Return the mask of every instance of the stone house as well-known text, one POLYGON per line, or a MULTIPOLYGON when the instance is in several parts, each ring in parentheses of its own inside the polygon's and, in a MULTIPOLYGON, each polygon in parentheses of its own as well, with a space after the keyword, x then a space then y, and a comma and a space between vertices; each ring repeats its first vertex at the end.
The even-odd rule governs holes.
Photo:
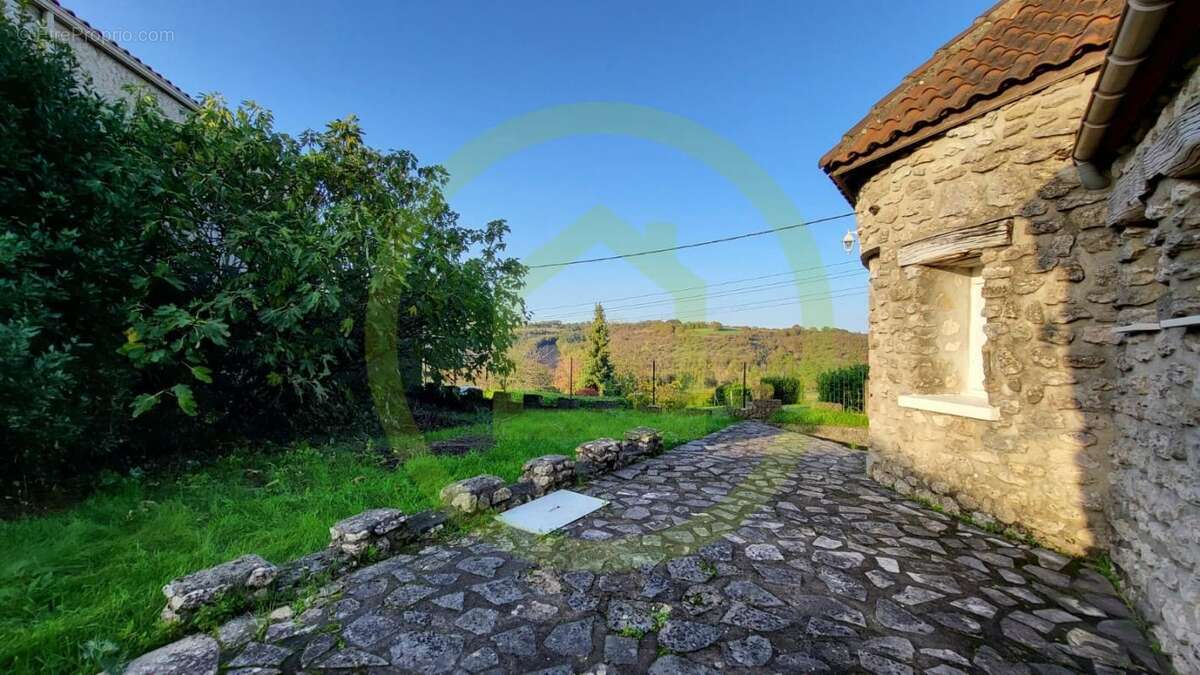
POLYGON ((889 92, 819 163, 855 208, 862 261, 869 271, 870 473, 875 479, 953 512, 1024 530, 1045 543, 1078 555, 1107 551, 1125 580, 1128 592, 1181 672, 1200 672, 1200 301, 1200 4, 1180 0, 1002 0, 889 92))
MULTIPOLYGON (((180 119, 198 107, 197 102, 182 90, 102 32, 54 0, 0 0, 5 14, 15 16, 23 9, 33 20, 40 21, 52 37, 69 45, 74 53, 81 70, 91 78, 93 89, 102 96, 113 100, 130 97, 127 86, 154 96, 164 114, 173 119, 180 119)), ((168 39, 170 31, 143 31, 148 39, 168 39)))

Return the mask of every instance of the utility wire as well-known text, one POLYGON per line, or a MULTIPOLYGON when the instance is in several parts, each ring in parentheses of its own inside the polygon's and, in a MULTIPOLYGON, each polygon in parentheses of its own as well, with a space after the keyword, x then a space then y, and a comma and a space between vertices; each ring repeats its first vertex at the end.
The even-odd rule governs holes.
POLYGON ((846 292, 832 294, 824 297, 819 297, 805 298, 759 307, 737 307, 721 310, 727 313, 733 313, 758 309, 767 309, 793 305, 805 302, 842 298, 862 295, 867 293, 869 289, 863 288, 856 289, 841 289, 846 292))
POLYGON ((672 294, 678 292, 710 288, 752 281, 762 280, 784 276, 793 276, 800 272, 829 269, 849 265, 861 265, 856 259, 843 262, 828 265, 803 268, 798 268, 788 271, 694 286, 630 296, 597 300, 589 302, 573 303, 535 308, 528 310, 535 313, 549 310, 578 307, 591 307, 597 304, 603 304, 672 294))
POLYGON ((862 291, 866 288, 858 285, 844 288, 834 289, 827 292, 817 292, 795 296, 785 296, 770 298, 749 302, 745 302, 715 307, 711 311, 719 311, 735 309, 760 309, 766 306, 776 306, 790 304, 803 301, 824 299, 828 296, 833 294, 850 291, 862 291))
MULTIPOLYGON (((825 280, 832 280, 860 276, 865 274, 865 270, 850 270, 836 274, 815 276, 794 280, 781 281, 718 292, 679 297, 672 297, 623 305, 610 305, 605 307, 606 312, 616 311, 687 302, 703 301, 708 299, 741 295, 795 285, 806 285, 825 280)), ((590 315, 588 311, 577 310, 557 315, 550 315, 558 320, 565 320, 571 317, 590 315)), ((556 320, 553 318, 541 318, 538 320, 556 320)))
POLYGON ((821 223, 829 222, 854 216, 854 211, 838 215, 825 217, 791 225, 715 239, 675 246, 630 253, 587 259, 532 265, 526 265, 527 269, 537 269, 567 266, 622 259, 700 247, 765 235, 821 223))
MULTIPOLYGON (((863 275, 865 272, 851 271, 838 274, 795 281, 778 282, 739 289, 734 289, 716 293, 687 296, 676 298, 672 297, 622 305, 610 305, 604 306, 605 312, 614 312, 624 310, 689 302, 705 301, 711 299, 757 293, 768 290, 795 285, 807 285, 824 280, 831 280, 849 278, 863 275)), ((550 315, 560 317, 591 316, 591 310, 576 310, 576 311, 550 315)))
MULTIPOLYGON (((748 302, 740 302, 733 304, 709 308, 709 311, 718 311, 743 308, 750 309, 758 309, 762 305, 776 306, 774 303, 792 304, 803 301, 824 299, 830 294, 852 291, 867 291, 866 286, 852 286, 826 291, 817 291, 799 295, 774 297, 748 302)), ((618 317, 613 320, 624 320, 618 317)))
MULTIPOLYGON (((864 287, 849 287, 847 288, 837 289, 828 294, 816 294, 805 296, 793 296, 791 299, 779 302, 780 298, 773 298, 751 303, 742 303, 721 307, 709 308, 709 312, 718 312, 733 313, 745 311, 768 309, 793 305, 807 302, 836 299, 866 294, 869 290, 864 287)), ((625 323, 656 320, 669 320, 678 317, 668 317, 664 318, 659 315, 645 315, 637 317, 615 317, 611 320, 625 323)))

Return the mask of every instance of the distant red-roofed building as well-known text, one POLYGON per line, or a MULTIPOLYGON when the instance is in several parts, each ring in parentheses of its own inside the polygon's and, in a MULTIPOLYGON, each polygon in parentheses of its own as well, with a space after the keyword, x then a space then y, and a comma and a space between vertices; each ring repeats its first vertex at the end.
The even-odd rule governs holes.
POLYGON ((1047 544, 1078 555, 1106 550, 1118 565, 1133 599, 1180 672, 1200 671, 1200 304, 1200 2, 1183 0, 1002 0, 888 93, 818 162, 855 208, 862 262, 869 270, 869 472, 879 481, 954 513, 1026 531, 1047 544))

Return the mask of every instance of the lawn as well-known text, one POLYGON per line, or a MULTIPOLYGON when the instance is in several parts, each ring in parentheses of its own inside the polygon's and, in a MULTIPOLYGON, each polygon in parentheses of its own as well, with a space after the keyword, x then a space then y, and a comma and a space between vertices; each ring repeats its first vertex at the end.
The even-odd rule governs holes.
POLYGON ((430 438, 494 431, 497 444, 491 451, 456 457, 416 456, 396 470, 388 470, 378 453, 362 444, 298 445, 277 452, 239 452, 171 476, 122 477, 66 512, 0 523, 0 538, 7 548, 0 566, 0 672, 96 672, 101 664, 93 656, 110 643, 118 651, 110 656, 131 658, 174 637, 156 618, 164 602, 160 588, 170 579, 252 552, 279 563, 326 546, 330 524, 368 508, 386 506, 415 511, 435 506, 439 489, 447 482, 486 472, 514 480, 527 458, 553 453, 570 454, 579 443, 647 424, 663 431, 667 448, 710 433, 733 421, 720 413, 709 416, 646 413, 632 410, 528 411, 485 424, 440 431, 430 438))
POLYGON ((772 417, 771 421, 775 423, 808 426, 835 426, 864 428, 868 426, 868 418, 864 413, 852 411, 841 411, 811 407, 804 405, 787 405, 772 417))

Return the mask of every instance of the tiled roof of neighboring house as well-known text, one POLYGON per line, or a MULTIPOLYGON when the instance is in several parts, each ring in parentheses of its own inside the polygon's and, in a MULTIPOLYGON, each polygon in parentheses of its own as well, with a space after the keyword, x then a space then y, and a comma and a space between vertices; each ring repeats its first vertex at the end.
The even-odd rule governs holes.
POLYGON ((897 88, 882 99, 818 162, 846 194, 851 192, 845 180, 847 173, 907 146, 965 122, 996 99, 1005 98, 1004 102, 1036 90, 1035 82, 1046 86, 1056 80, 1049 74, 1067 72, 1074 76, 1086 56, 1086 69, 1097 68, 1112 37, 1121 14, 1123 0, 1002 0, 974 21, 972 25, 933 54, 931 58, 906 77, 897 88))
POLYGON ((175 84, 114 41, 106 37, 89 23, 61 4, 60 0, 43 0, 41 4, 48 8, 52 6, 57 13, 65 13, 75 25, 73 27, 86 33, 87 38, 107 51, 119 60, 124 61, 135 70, 144 70, 147 79, 177 100, 187 108, 194 109, 198 107, 197 101, 175 84))

